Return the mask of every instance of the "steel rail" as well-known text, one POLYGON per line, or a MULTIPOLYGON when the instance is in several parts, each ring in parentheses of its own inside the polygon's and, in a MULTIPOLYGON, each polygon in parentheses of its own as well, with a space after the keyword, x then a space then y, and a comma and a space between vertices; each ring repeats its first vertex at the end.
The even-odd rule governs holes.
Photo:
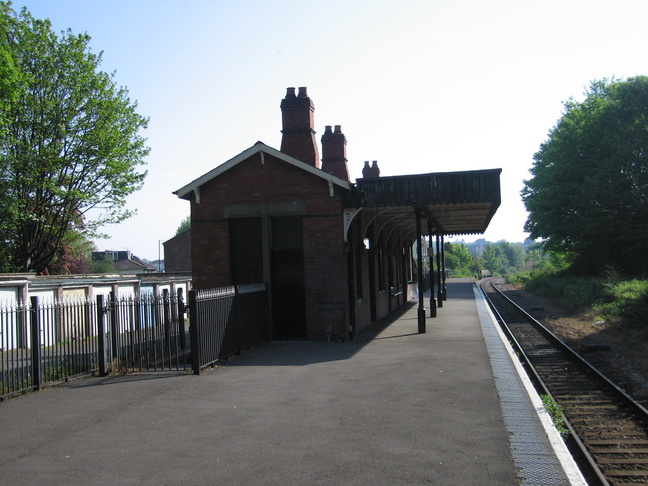
MULTIPOLYGON (((541 395, 547 395, 556 403, 555 399, 532 363, 531 360, 524 350, 522 345, 509 327, 499 310, 483 287, 486 282, 491 283, 492 288, 517 309, 522 309, 502 293, 492 284, 491 279, 485 279, 480 282, 479 288, 496 318, 503 332, 504 332, 521 362, 529 375, 529 377, 537 391, 541 395)), ((570 451, 579 464, 583 473, 587 478, 590 483, 594 480, 601 486, 607 486, 610 484, 605 477, 590 454, 585 445, 580 439, 568 419, 561 413, 562 420, 569 432, 566 443, 570 451), (588 469, 583 471, 583 465, 588 469)), ((532 317, 522 310, 523 314, 529 317, 535 321, 532 317)))
MULTIPOLYGON (((583 370, 583 375, 594 381, 611 396, 611 400, 627 411, 631 419, 641 424, 644 436, 648 437, 648 411, 587 361, 497 288, 489 278, 480 283, 480 288, 505 333, 510 340, 531 376, 530 376, 539 393, 550 396, 554 402, 559 403, 551 389, 558 389, 558 383, 547 384, 533 363, 534 359, 524 350, 524 345, 511 329, 484 287, 485 284, 490 284, 498 298, 502 299, 518 315, 535 330, 560 353, 561 358, 572 362, 570 373, 576 373, 575 369, 583 370)), ((624 484, 625 478, 631 483, 639 477, 624 478, 618 470, 616 475, 608 462, 605 472, 594 456, 601 460, 600 455, 589 453, 593 443, 591 438, 581 437, 567 416, 563 416, 564 422, 569 432, 567 443, 587 477, 588 481, 600 484, 624 484)), ((543 362, 546 366, 550 352, 545 348, 543 362)), ((619 459, 618 464, 627 464, 633 462, 619 459)), ((642 459, 636 463, 648 464, 648 460, 642 459)), ((559 393, 566 393, 563 388, 559 393)), ((547 378, 552 376, 547 372, 547 378)), ((629 444, 634 443, 628 439, 629 444)), ((644 452, 648 455, 648 449, 644 452)), ((643 449, 639 455, 643 455, 643 449)))

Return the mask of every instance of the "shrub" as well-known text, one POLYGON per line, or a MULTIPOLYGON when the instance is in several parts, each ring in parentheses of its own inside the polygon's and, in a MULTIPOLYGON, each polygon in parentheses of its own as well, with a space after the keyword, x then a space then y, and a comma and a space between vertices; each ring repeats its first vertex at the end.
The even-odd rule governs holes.
POLYGON ((626 319, 633 323, 644 323, 648 322, 648 281, 634 279, 625 281, 612 281, 605 284, 603 288, 603 295, 594 308, 607 319, 611 320, 626 319))

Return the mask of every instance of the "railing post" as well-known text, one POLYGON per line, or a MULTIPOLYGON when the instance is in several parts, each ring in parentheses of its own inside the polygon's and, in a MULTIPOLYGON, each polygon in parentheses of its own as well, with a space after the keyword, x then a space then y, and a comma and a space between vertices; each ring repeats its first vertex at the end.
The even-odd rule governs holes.
POLYGON ((105 317, 107 309, 105 307, 105 295, 97 295, 96 299, 97 303, 97 334, 98 371, 100 376, 106 376, 108 369, 106 355, 106 342, 105 338, 106 332, 106 328, 105 317))
POLYGON ((178 320, 179 336, 181 349, 186 349, 185 334, 185 317, 186 307, 184 302, 183 289, 179 288, 177 291, 178 320))
POLYGON ((163 307, 163 321, 164 327, 165 347, 165 351, 169 353, 169 359, 171 355, 171 335, 170 312, 170 303, 169 290, 164 288, 162 293, 163 307))
POLYGON ((189 293, 190 328, 191 354, 193 375, 200 375, 202 358, 201 353, 200 325, 198 317, 198 312, 196 302, 196 290, 190 290, 189 293))
POLYGON ((30 311, 31 315, 31 348, 32 370, 32 374, 33 386, 35 390, 41 390, 41 331, 39 306, 38 301, 38 297, 30 297, 31 307, 30 311))
POLYGON ((240 356, 242 351, 243 340, 242 336, 244 331, 241 325, 242 320, 241 317, 241 312, 242 306, 241 299, 240 286, 235 284, 234 288, 235 292, 233 304, 234 310, 233 314, 234 314, 233 330, 235 355, 240 356))
MULTIPOLYGON (((118 311, 115 291, 110 291, 110 323, 111 345, 111 366, 117 362, 117 367, 119 367, 118 361, 119 351, 119 334, 118 311)), ((112 372, 119 371, 114 369, 113 368, 112 372)))

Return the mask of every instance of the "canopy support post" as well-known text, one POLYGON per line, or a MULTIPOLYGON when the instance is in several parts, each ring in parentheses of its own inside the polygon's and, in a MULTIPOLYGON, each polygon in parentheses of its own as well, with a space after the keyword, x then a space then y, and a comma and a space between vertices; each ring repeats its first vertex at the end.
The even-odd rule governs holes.
POLYGON ((415 208, 416 222, 417 260, 418 299, 418 333, 421 334, 426 332, 426 320, 424 304, 424 293, 423 264, 421 238, 421 208, 415 208))

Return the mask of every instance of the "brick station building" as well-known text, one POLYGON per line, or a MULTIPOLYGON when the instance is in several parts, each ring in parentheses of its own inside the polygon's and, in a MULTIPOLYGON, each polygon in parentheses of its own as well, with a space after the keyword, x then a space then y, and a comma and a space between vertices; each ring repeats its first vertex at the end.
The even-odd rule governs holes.
MULTIPOLYGON (((407 282, 422 278, 421 264, 413 274, 413 243, 426 234, 442 240, 443 236, 483 233, 500 203, 499 169, 382 177, 376 162, 364 164, 363 177, 354 184, 349 181, 346 153, 347 141, 339 126, 327 126, 321 138, 321 164, 314 126, 314 105, 305 88, 289 88, 282 102, 282 148, 278 150, 259 142, 173 193, 191 203, 191 263, 194 288, 201 289, 263 282, 269 286, 274 339, 346 340, 408 301, 407 282)), ((419 332, 425 332, 425 313, 421 290, 419 296, 419 332)), ((431 314, 436 316, 436 305, 442 305, 442 295, 439 291, 437 301, 431 300, 431 314)))

